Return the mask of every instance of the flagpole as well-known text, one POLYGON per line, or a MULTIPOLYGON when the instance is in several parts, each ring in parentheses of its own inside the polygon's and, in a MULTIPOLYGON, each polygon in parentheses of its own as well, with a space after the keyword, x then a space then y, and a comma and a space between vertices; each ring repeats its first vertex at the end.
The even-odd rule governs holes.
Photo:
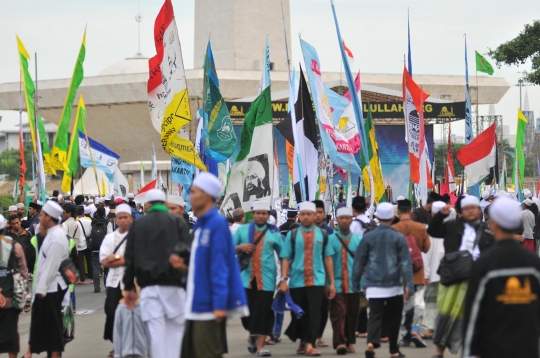
POLYGON ((34 103, 35 108, 34 112, 34 116, 37 147, 37 169, 39 172, 39 178, 38 182, 39 184, 38 189, 38 193, 44 205, 46 197, 45 180, 44 165, 39 131, 38 118, 38 111, 39 107, 38 100, 38 83, 37 60, 37 53, 35 53, 35 76, 36 80, 35 84, 34 103))
MULTIPOLYGON (((22 70, 20 70, 19 102, 19 135, 20 139, 19 141, 19 145, 23 145, 23 147, 18 149, 20 154, 21 150, 22 150, 23 157, 22 160, 24 160, 24 144, 22 138, 22 70)), ((19 200, 24 203, 24 182, 19 181, 21 185, 20 188, 20 193, 19 200)), ((23 173, 24 177, 25 173, 23 173)), ((22 161, 21 164, 22 166, 22 161)))
MULTIPOLYGON (((293 134, 293 137, 295 141, 295 147, 299 148, 298 136, 297 136, 295 103, 294 100, 294 93, 295 89, 292 81, 290 65, 290 59, 288 49, 286 26, 285 20, 284 13, 283 1, 281 0, 282 19, 284 36, 285 47, 287 64, 288 75, 289 89, 289 104, 291 116, 291 122, 293 134)), ((294 155, 296 164, 298 167, 297 171, 300 177, 299 180, 300 187, 301 201, 303 201, 308 197, 305 189, 304 176, 303 169, 300 157, 293 152, 293 157, 294 155)), ((292 173, 293 189, 294 187, 294 165, 293 168, 292 173)), ((299 98, 302 102, 302 112, 303 110, 303 100, 299 92, 299 98)))
POLYGON ((88 138, 86 126, 84 126, 84 132, 87 145, 89 152, 89 154, 91 161, 95 177, 96 183, 98 190, 99 195, 101 196, 101 190, 98 178, 97 170, 95 164, 92 152, 90 143, 88 138))

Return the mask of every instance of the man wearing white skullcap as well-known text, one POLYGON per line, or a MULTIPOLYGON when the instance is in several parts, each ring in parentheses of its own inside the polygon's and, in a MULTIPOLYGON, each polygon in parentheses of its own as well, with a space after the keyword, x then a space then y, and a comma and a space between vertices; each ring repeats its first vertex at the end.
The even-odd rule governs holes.
MULTIPOLYGON (((124 268, 125 263, 124 256, 126 245, 126 240, 128 231, 133 219, 129 205, 125 204, 119 204, 115 210, 115 216, 116 230, 106 235, 101 245, 99 252, 99 259, 103 266, 109 269, 106 279, 105 286, 107 291, 104 308, 106 316, 104 332, 104 339, 113 342, 113 333, 115 313, 122 296, 124 268)), ((114 350, 121 356, 122 342, 117 342, 117 345, 114 350)))
POLYGON ((242 318, 243 328, 249 332, 248 341, 248 350, 253 354, 257 353, 258 356, 269 356, 270 352, 264 348, 266 338, 272 335, 274 316, 272 306, 276 284, 276 273, 277 267, 274 257, 275 253, 279 256, 283 244, 283 240, 277 228, 267 225, 271 206, 265 201, 258 201, 253 204, 252 212, 253 216, 253 222, 240 226, 234 234, 233 239, 238 255, 247 261, 247 267, 241 271, 241 276, 244 289, 245 287, 250 316, 242 318))
POLYGON ((530 189, 526 188, 522 192, 525 199, 530 198, 534 197, 533 196, 533 194, 530 189))
POLYGON ((315 225, 315 219, 316 207, 315 203, 306 201, 299 204, 299 218, 301 225, 297 228, 290 230, 286 237, 280 256, 282 261, 280 284, 279 289, 283 294, 290 288, 290 293, 293 301, 304 310, 304 315, 299 319, 293 314, 291 322, 285 333, 292 341, 301 340, 297 352, 304 352, 308 355, 316 355, 321 354, 316 348, 316 341, 320 334, 321 328, 321 314, 323 307, 323 298, 326 282, 328 282, 329 299, 333 299, 335 295, 335 286, 332 257, 333 249, 329 242, 328 233, 315 225))
MULTIPOLYGON (((443 222, 450 212, 449 206, 441 208, 439 213, 434 216, 428 229, 428 233, 434 240, 442 238, 446 255, 460 251, 468 251, 474 261, 494 244, 493 234, 489 229, 488 224, 482 221, 482 214, 479 199, 474 196, 468 195, 461 198, 461 217, 455 220, 443 222)), ((458 351, 462 344, 463 335, 455 333, 461 328, 463 313, 464 301, 450 294, 456 290, 466 290, 467 281, 460 281, 448 286, 439 286, 439 301, 437 306, 444 308, 438 312, 437 321, 440 321, 433 338, 436 346, 436 355, 443 356, 446 347, 453 351, 458 351), (456 319, 447 320, 449 316, 456 319)), ((452 282, 453 278, 440 276, 441 282, 452 282)))
MULTIPOLYGON (((531 210, 532 205, 535 205, 531 199, 529 197, 523 201, 522 205, 522 209, 521 216, 523 228, 523 246, 533 252, 536 252, 536 248, 534 236, 534 232, 536 223, 536 219, 534 214, 531 210)), ((525 190, 524 193, 525 196, 525 190)))
POLYGON ((186 207, 186 203, 182 196, 178 195, 169 195, 167 199, 166 205, 169 210, 169 212, 183 218, 183 215, 185 211, 186 207))
POLYGON ((245 293, 240 275, 235 249, 227 221, 218 211, 216 207, 216 200, 221 193, 222 185, 219 179, 213 174, 206 172, 200 172, 195 178, 191 187, 190 200, 194 214, 198 219, 190 254, 185 309, 186 326, 181 357, 187 357, 220 356, 226 353, 226 348, 217 337, 225 337, 226 329, 226 319, 245 317, 249 315, 245 293))
POLYGON ((390 353, 393 356, 401 356, 398 343, 398 336, 400 327, 404 301, 409 299, 410 293, 414 292, 413 275, 411 259, 406 239, 403 235, 391 227, 394 217, 394 209, 392 203, 383 202, 378 204, 376 214, 380 224, 376 229, 365 234, 362 239, 355 256, 353 279, 354 288, 358 290, 362 276, 364 277, 364 289, 367 289, 366 296, 369 300, 369 314, 366 357, 371 358, 375 357, 374 349, 380 347, 381 330, 384 318, 388 333, 390 353))
POLYGON ((501 197, 494 200, 490 208, 490 228, 497 242, 479 258, 473 267, 468 284, 465 302, 464 321, 464 333, 465 339, 463 347, 463 357, 540 357, 538 341, 540 322, 540 306, 537 301, 540 296, 540 260, 537 254, 526 250, 514 236, 521 233, 521 209, 519 203, 510 198, 501 197))
MULTIPOLYGON (((424 293, 426 288, 426 284, 424 274, 424 267, 419 268, 417 267, 413 274, 413 280, 415 289, 410 295, 410 299, 405 301, 404 306, 405 318, 403 327, 407 333, 402 338, 401 346, 408 346, 412 343, 418 348, 425 348, 426 344, 422 339, 420 328, 422 324, 425 310, 424 293)), ((414 242, 410 242, 409 245, 415 244, 422 253, 427 253, 431 247, 431 243, 424 224, 416 222, 411 219, 412 211, 412 205, 411 201, 407 199, 398 201, 398 208, 399 222, 391 226, 406 237, 414 238, 414 242)), ((431 204, 433 212, 433 205, 437 201, 431 204)))
MULTIPOLYGON (((145 215, 133 221, 126 237, 127 244, 124 255, 125 261, 125 268, 123 280, 124 287, 123 296, 127 307, 132 311, 137 301, 138 297, 135 287, 135 279, 141 288, 140 295, 141 318, 148 328, 151 338, 152 357, 176 357, 180 355, 184 326, 185 264, 182 270, 174 270, 169 262, 170 256, 179 244, 185 249, 189 248, 191 241, 188 224, 176 215, 171 214, 165 205, 166 197, 164 191, 157 189, 153 189, 146 192, 145 199, 149 207, 145 215)), ((125 206, 119 205, 121 210, 125 210, 125 206)))
POLYGON ((2 277, 0 281, 0 335, 1 339, 0 352, 8 353, 8 357, 16 357, 20 349, 18 327, 19 315, 23 306, 27 313, 30 307, 30 301, 26 300, 22 302, 18 302, 20 308, 14 306, 14 283, 12 269, 16 272, 20 273, 25 280, 29 279, 23 247, 17 240, 2 235, 6 221, 4 216, 0 214, 0 252, 3 253, 0 263, 0 270, 2 277), (8 264, 8 257, 13 260, 12 264, 8 264))
POLYGON ((490 192, 489 190, 485 190, 482 194, 482 199, 480 202, 480 206, 483 212, 486 207, 490 205, 490 203, 491 203, 489 199, 490 197, 490 192))
POLYGON ((17 207, 16 205, 12 205, 8 207, 8 211, 10 216, 12 215, 16 215, 18 214, 17 207))
POLYGON ((33 301, 29 343, 32 355, 47 352, 52 357, 59 357, 64 348, 63 330, 61 309, 63 299, 68 287, 59 270, 61 263, 69 258, 69 242, 62 228, 58 225, 63 209, 55 202, 50 199, 43 207, 39 219, 40 225, 48 231, 39 251, 34 289, 34 297, 33 301))
POLYGON ((336 351, 338 355, 354 352, 354 345, 356 342, 356 329, 358 321, 360 305, 360 295, 361 287, 355 290, 353 282, 353 271, 354 257, 357 249, 361 241, 361 237, 351 232, 350 228, 353 218, 353 210, 349 207, 339 207, 336 212, 337 223, 338 223, 337 229, 330 237, 329 245, 332 245, 334 252, 332 256, 334 271, 336 291, 336 295, 334 299, 330 301, 330 319, 333 329, 333 347, 336 351))

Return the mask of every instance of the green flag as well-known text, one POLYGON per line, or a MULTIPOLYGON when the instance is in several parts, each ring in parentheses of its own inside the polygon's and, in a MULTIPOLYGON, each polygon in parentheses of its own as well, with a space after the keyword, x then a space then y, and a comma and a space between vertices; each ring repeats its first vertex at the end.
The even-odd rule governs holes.
POLYGON ((204 87, 203 91, 205 104, 204 105, 205 127, 205 153, 213 160, 217 162, 222 162, 231 156, 236 146, 237 140, 233 127, 228 109, 224 100, 220 92, 218 79, 210 43, 209 41, 207 47, 204 66, 204 87))
POLYGON ((518 116, 516 138, 515 153, 514 158, 513 173, 516 175, 512 175, 513 180, 513 184, 517 185, 521 188, 523 188, 523 183, 525 167, 525 158, 524 149, 525 135, 527 127, 528 122, 521 109, 518 109, 518 116))
POLYGON ((85 132, 86 114, 83 96, 81 93, 79 100, 75 121, 71 135, 71 141, 67 153, 67 167, 63 175, 61 190, 66 193, 71 191, 72 181, 76 173, 79 166, 79 140, 78 131, 85 132))
POLYGON ((83 63, 85 56, 86 34, 86 29, 85 31, 80 49, 75 66, 63 109, 51 154, 51 165, 55 170, 68 171, 68 132, 71 119, 72 108, 75 98, 77 90, 82 81, 84 76, 83 63))
MULTIPOLYGON (((35 109, 34 102, 35 86, 30 74, 28 64, 30 57, 21 40, 16 36, 18 46, 20 66, 21 68, 23 85, 27 110, 29 124, 33 146, 34 153, 38 153, 36 145, 35 119, 35 109)), ((38 115, 37 117, 39 136, 42 147, 43 159, 44 159, 43 164, 45 173, 55 175, 56 173, 54 169, 50 166, 50 151, 47 136, 42 118, 38 115)))
MULTIPOLYGON (((386 201, 386 193, 380 161, 378 153, 378 143, 376 137, 375 127, 372 118, 371 112, 369 109, 367 118, 364 126, 365 136, 367 140, 368 157, 370 161, 369 166, 371 169, 374 183, 373 187, 375 192, 370 194, 374 199, 376 205, 380 202, 386 201)), ((360 159, 363 179, 367 190, 367 189, 372 187, 370 181, 368 167, 365 162, 364 155, 360 155, 360 159)))
POLYGON ((477 51, 475 51, 476 53, 476 71, 486 73, 493 76, 494 70, 491 64, 477 51))

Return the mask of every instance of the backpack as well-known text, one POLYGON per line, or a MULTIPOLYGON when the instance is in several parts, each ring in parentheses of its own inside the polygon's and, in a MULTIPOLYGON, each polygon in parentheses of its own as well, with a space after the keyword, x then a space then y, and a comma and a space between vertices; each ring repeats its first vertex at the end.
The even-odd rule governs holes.
MULTIPOLYGON (((298 227, 291 230, 291 242, 292 248, 291 263, 294 259, 295 255, 295 242, 298 230, 298 227)), ((328 243, 328 232, 324 229, 319 229, 322 231, 323 237, 323 244, 322 257, 324 263, 325 254, 325 250, 328 243)))
POLYGON ((99 250, 104 238, 107 233, 107 229, 109 222, 109 220, 105 218, 99 218, 92 221, 92 229, 90 235, 90 247, 94 252, 99 250))
POLYGON ((423 260, 420 249, 419 249, 415 239, 414 236, 409 235, 405 237, 408 245, 412 263, 413 272, 416 272, 423 268, 423 260))
POLYGON ((115 220, 116 214, 114 213, 109 213, 107 216, 107 218, 111 224, 112 226, 112 230, 115 231, 117 227, 115 220))
POLYGON ((374 230, 378 227, 377 223, 373 220, 369 220, 371 221, 368 223, 366 223, 356 218, 352 221, 355 221, 359 223, 365 231, 364 230, 364 234, 370 232, 374 230))

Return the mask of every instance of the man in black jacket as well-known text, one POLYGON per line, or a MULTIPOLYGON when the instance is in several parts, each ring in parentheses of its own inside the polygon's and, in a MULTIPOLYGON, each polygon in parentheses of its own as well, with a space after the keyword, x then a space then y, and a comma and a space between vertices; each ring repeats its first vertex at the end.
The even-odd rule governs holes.
POLYGON ((521 210, 518 203, 505 196, 496 199, 490 207, 490 227, 494 234, 496 241, 495 245, 482 256, 473 267, 466 296, 464 320, 465 333, 463 351, 463 356, 499 358, 508 357, 530 358, 539 356, 540 318, 540 260, 538 256, 524 248, 513 236, 521 233, 521 210))
POLYGON ((140 302, 143 320, 149 329, 152 345, 152 357, 180 357, 181 345, 184 326, 185 273, 175 269, 169 264, 169 259, 177 244, 182 243, 189 248, 191 244, 188 226, 181 217, 171 214, 165 205, 166 199, 164 192, 155 188, 146 193, 146 201, 150 206, 146 215, 139 219, 134 221, 127 236, 127 247, 124 255, 126 267, 123 282, 125 286, 123 294, 127 308, 133 308, 137 299, 134 283, 135 278, 141 289, 140 302))

